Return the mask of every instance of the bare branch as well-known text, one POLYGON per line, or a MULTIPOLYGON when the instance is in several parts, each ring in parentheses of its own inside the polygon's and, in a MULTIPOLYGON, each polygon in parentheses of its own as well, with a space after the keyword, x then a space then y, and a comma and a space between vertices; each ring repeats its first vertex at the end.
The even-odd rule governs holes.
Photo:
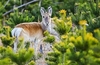
POLYGON ((41 7, 42 0, 40 0, 39 3, 39 7, 41 7))
POLYGON ((10 1, 11 0, 9 0, 8 0, 4 6, 5 8, 6 6, 10 1))

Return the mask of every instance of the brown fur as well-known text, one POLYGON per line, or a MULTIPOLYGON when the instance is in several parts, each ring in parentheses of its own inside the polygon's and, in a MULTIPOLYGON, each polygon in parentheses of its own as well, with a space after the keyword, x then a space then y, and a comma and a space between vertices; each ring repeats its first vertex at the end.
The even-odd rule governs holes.
POLYGON ((36 22, 33 22, 29 23, 22 23, 15 26, 18 27, 23 28, 28 34, 29 32, 30 37, 31 36, 37 33, 42 32, 43 33, 42 27, 41 27, 40 23, 36 22))

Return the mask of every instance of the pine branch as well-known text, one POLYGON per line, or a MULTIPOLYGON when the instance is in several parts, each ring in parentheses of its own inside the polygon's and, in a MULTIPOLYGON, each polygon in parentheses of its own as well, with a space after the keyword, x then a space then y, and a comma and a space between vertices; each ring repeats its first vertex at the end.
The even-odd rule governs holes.
POLYGON ((31 4, 31 3, 39 1, 40 0, 33 0, 29 2, 21 5, 10 10, 4 13, 3 16, 4 16, 15 10, 15 8, 18 9, 24 6, 31 4))

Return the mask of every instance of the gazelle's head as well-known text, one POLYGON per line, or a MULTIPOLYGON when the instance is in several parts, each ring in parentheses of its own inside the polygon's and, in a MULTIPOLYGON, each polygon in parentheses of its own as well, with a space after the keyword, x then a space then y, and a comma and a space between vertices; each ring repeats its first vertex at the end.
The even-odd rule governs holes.
POLYGON ((46 26, 44 27, 48 27, 50 25, 51 21, 52 9, 51 7, 48 7, 48 10, 46 12, 45 8, 41 7, 40 11, 41 13, 42 19, 42 23, 46 26))

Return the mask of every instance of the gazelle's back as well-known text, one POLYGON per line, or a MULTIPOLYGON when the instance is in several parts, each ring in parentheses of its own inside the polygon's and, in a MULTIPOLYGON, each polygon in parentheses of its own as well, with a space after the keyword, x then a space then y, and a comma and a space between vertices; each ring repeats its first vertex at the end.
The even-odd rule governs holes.
POLYGON ((32 23, 23 23, 16 25, 15 29, 16 28, 22 28, 24 31, 21 32, 27 32, 28 33, 30 37, 34 36, 38 34, 38 35, 41 34, 42 36, 43 32, 42 28, 40 24, 41 23, 34 22, 30 22, 32 23))

